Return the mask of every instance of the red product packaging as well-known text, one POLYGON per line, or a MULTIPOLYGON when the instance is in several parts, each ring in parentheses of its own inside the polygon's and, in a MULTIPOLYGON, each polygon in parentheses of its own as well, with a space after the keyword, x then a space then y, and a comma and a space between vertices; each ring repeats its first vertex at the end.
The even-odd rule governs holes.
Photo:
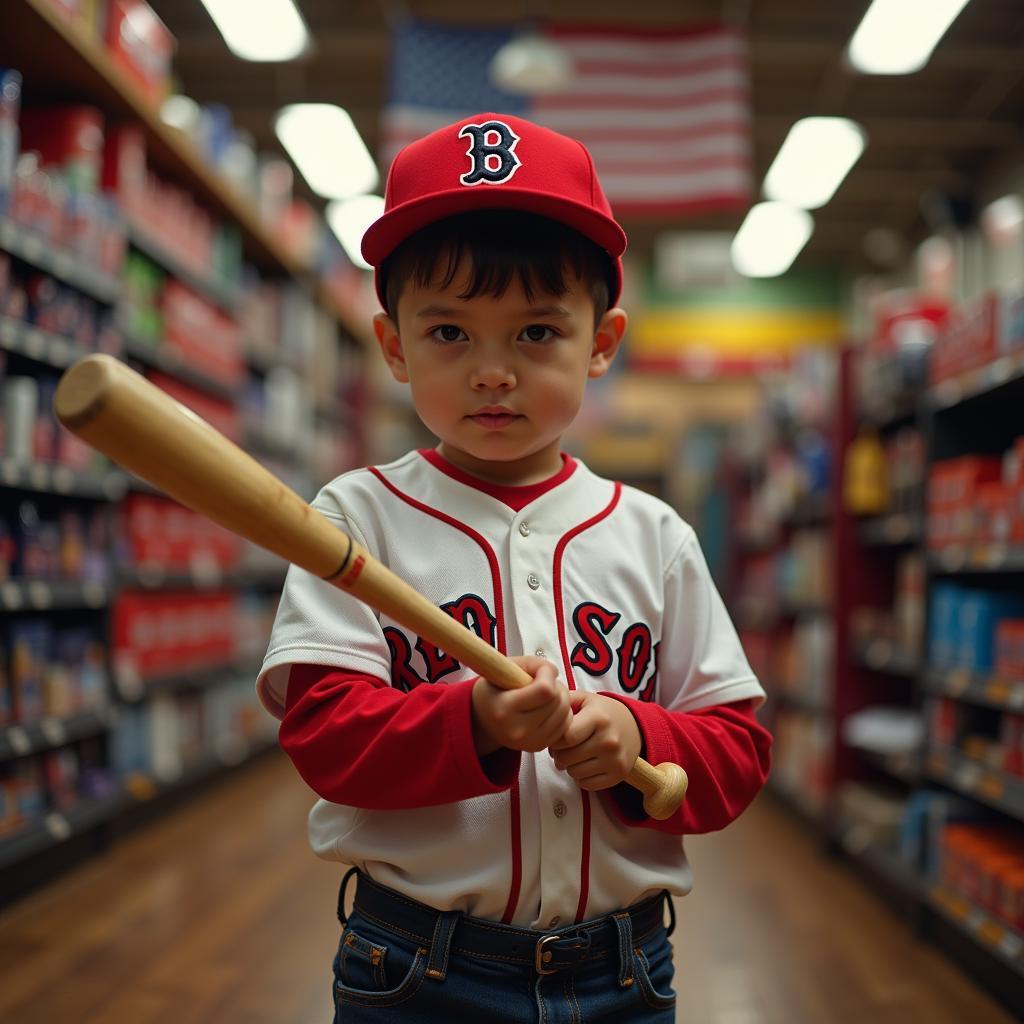
POLYGON ((145 0, 109 0, 107 15, 106 44, 113 58, 128 74, 149 101, 155 104, 163 100, 169 91, 172 58, 176 48, 176 40, 145 0))
POLYGON ((102 112, 95 107, 76 105, 24 108, 21 114, 20 125, 22 152, 37 152, 40 156, 41 166, 58 170, 66 186, 73 192, 96 193, 99 189, 102 178, 104 143, 104 124, 102 112))
POLYGON ((104 190, 114 194, 121 209, 127 214, 139 215, 144 208, 147 181, 145 136, 140 126, 125 124, 108 125, 104 145, 102 172, 102 185, 104 190))

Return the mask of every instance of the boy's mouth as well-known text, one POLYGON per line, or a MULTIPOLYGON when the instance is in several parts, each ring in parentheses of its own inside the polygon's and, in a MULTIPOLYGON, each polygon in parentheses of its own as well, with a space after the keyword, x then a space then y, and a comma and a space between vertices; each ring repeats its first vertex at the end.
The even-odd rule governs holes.
POLYGON ((471 414, 467 418, 486 429, 502 429, 521 417, 505 407, 495 406, 482 408, 471 414))

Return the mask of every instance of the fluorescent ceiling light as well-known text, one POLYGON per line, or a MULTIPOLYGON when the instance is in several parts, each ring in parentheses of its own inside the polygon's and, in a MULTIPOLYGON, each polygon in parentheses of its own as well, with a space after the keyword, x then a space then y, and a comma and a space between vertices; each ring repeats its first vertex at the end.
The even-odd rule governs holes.
POLYGON ((347 112, 338 106, 327 104, 295 104, 284 107, 275 120, 275 133, 311 189, 327 199, 343 199, 369 192, 377 185, 379 177, 376 165, 347 112))
POLYGON ((870 74, 904 74, 918 71, 925 66, 934 48, 969 0, 874 0, 852 37, 848 49, 849 62, 859 71, 870 74))
POLYGON ((309 34, 293 0, 261 0, 258 5, 249 0, 201 0, 230 50, 237 56, 245 60, 266 62, 291 60, 303 53, 310 44, 309 34))
POLYGON ((384 199, 377 195, 361 195, 348 199, 329 203, 326 210, 326 218, 331 229, 342 245, 347 255, 353 264, 364 269, 370 269, 370 265, 363 260, 360 249, 362 238, 368 227, 384 213, 384 199))
POLYGON ((752 207, 736 234, 731 247, 732 262, 738 272, 748 277, 774 277, 786 272, 813 232, 813 219, 806 210, 783 202, 763 202, 752 207))
POLYGON ((764 194, 768 199, 786 202, 808 209, 819 208, 827 203, 863 151, 866 136, 858 124, 848 119, 836 117, 806 117, 793 125, 768 171, 764 181, 764 194))

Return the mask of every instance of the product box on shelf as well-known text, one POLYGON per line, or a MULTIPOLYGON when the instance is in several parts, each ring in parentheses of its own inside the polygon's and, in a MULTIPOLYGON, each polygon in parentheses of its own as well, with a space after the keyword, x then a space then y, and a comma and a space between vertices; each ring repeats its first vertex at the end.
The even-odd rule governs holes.
POLYGON ((996 629, 996 673, 1001 679, 1024 681, 1024 617, 1015 619, 1005 619, 999 622, 996 629))
POLYGON ((20 127, 22 151, 39 153, 41 166, 57 173, 66 188, 75 193, 96 193, 101 185, 104 147, 104 114, 97 108, 85 105, 28 106, 22 111, 20 127))
POLYGON ((927 487, 928 540, 932 548, 973 541, 979 488, 984 484, 1001 481, 1002 475, 1002 460, 999 456, 972 455, 937 462, 930 468, 927 487))
POLYGON ((937 384, 949 378, 984 366, 993 361, 998 353, 999 329, 998 324, 1000 300, 995 291, 989 291, 954 311, 934 347, 930 363, 930 377, 932 384, 937 384))
POLYGON ((108 0, 105 37, 107 46, 113 58, 128 74, 148 101, 157 105, 167 96, 170 86, 171 64, 176 48, 174 37, 145 0, 108 0))

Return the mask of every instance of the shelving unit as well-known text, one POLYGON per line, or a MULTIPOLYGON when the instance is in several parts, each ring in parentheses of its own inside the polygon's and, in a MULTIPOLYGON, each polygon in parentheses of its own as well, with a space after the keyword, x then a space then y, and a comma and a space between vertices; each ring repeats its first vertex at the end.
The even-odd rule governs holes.
MULTIPOLYGON (((258 708, 252 684, 286 566, 213 532, 147 486, 87 453, 76 452, 74 464, 53 457, 0 451, 0 610, 5 613, 0 639, 0 904, 22 891, 21 878, 37 881, 39 855, 59 870, 62 850, 75 839, 102 846, 137 809, 181 793, 275 746, 273 725, 258 708), (226 617, 207 655, 192 653, 175 672, 145 672, 141 638, 174 633, 168 625, 199 622, 206 600, 218 600, 217 616, 239 617, 237 641, 232 643, 226 617), (7 509, 47 529, 45 573, 26 572, 16 559, 12 577, 7 566, 7 509), (54 660, 58 638, 78 631, 103 641, 102 664, 89 663, 90 705, 77 708, 61 680, 85 670, 83 662, 54 660), (57 522, 68 509, 97 530, 89 540, 89 574, 50 549, 83 543, 57 522), (26 664, 36 672, 30 713, 8 706, 3 677, 14 646, 20 659, 12 686, 27 687, 26 664), (145 551, 147 516, 161 518, 161 543, 145 551), (34 629, 43 637, 30 657, 27 643, 34 629)), ((239 238, 247 270, 236 282, 198 269, 154 229, 121 209, 126 251, 145 260, 233 326, 239 348, 239 374, 221 376, 214 361, 196 358, 166 330, 147 339, 125 328, 130 283, 118 273, 107 273, 0 210, 0 253, 23 278, 47 278, 91 307, 107 326, 89 345, 18 314, 0 315, 0 374, 34 378, 40 385, 40 410, 45 410, 45 389, 74 361, 98 347, 161 379, 203 416, 226 415, 241 443, 304 496, 361 457, 363 331, 325 283, 264 224, 251 201, 205 162, 187 137, 161 121, 158 110, 97 41, 64 18, 48 0, 11 0, 0 39, 0 65, 20 70, 28 104, 67 103, 96 106, 107 119, 141 129, 147 166, 239 238), (273 337, 244 327, 254 281, 276 292, 280 321, 273 337), (319 441, 336 437, 345 443, 328 449, 319 441), (307 396, 308 408, 293 405, 299 393, 307 396)), ((23 559, 27 532, 15 523, 14 549, 23 559)))

